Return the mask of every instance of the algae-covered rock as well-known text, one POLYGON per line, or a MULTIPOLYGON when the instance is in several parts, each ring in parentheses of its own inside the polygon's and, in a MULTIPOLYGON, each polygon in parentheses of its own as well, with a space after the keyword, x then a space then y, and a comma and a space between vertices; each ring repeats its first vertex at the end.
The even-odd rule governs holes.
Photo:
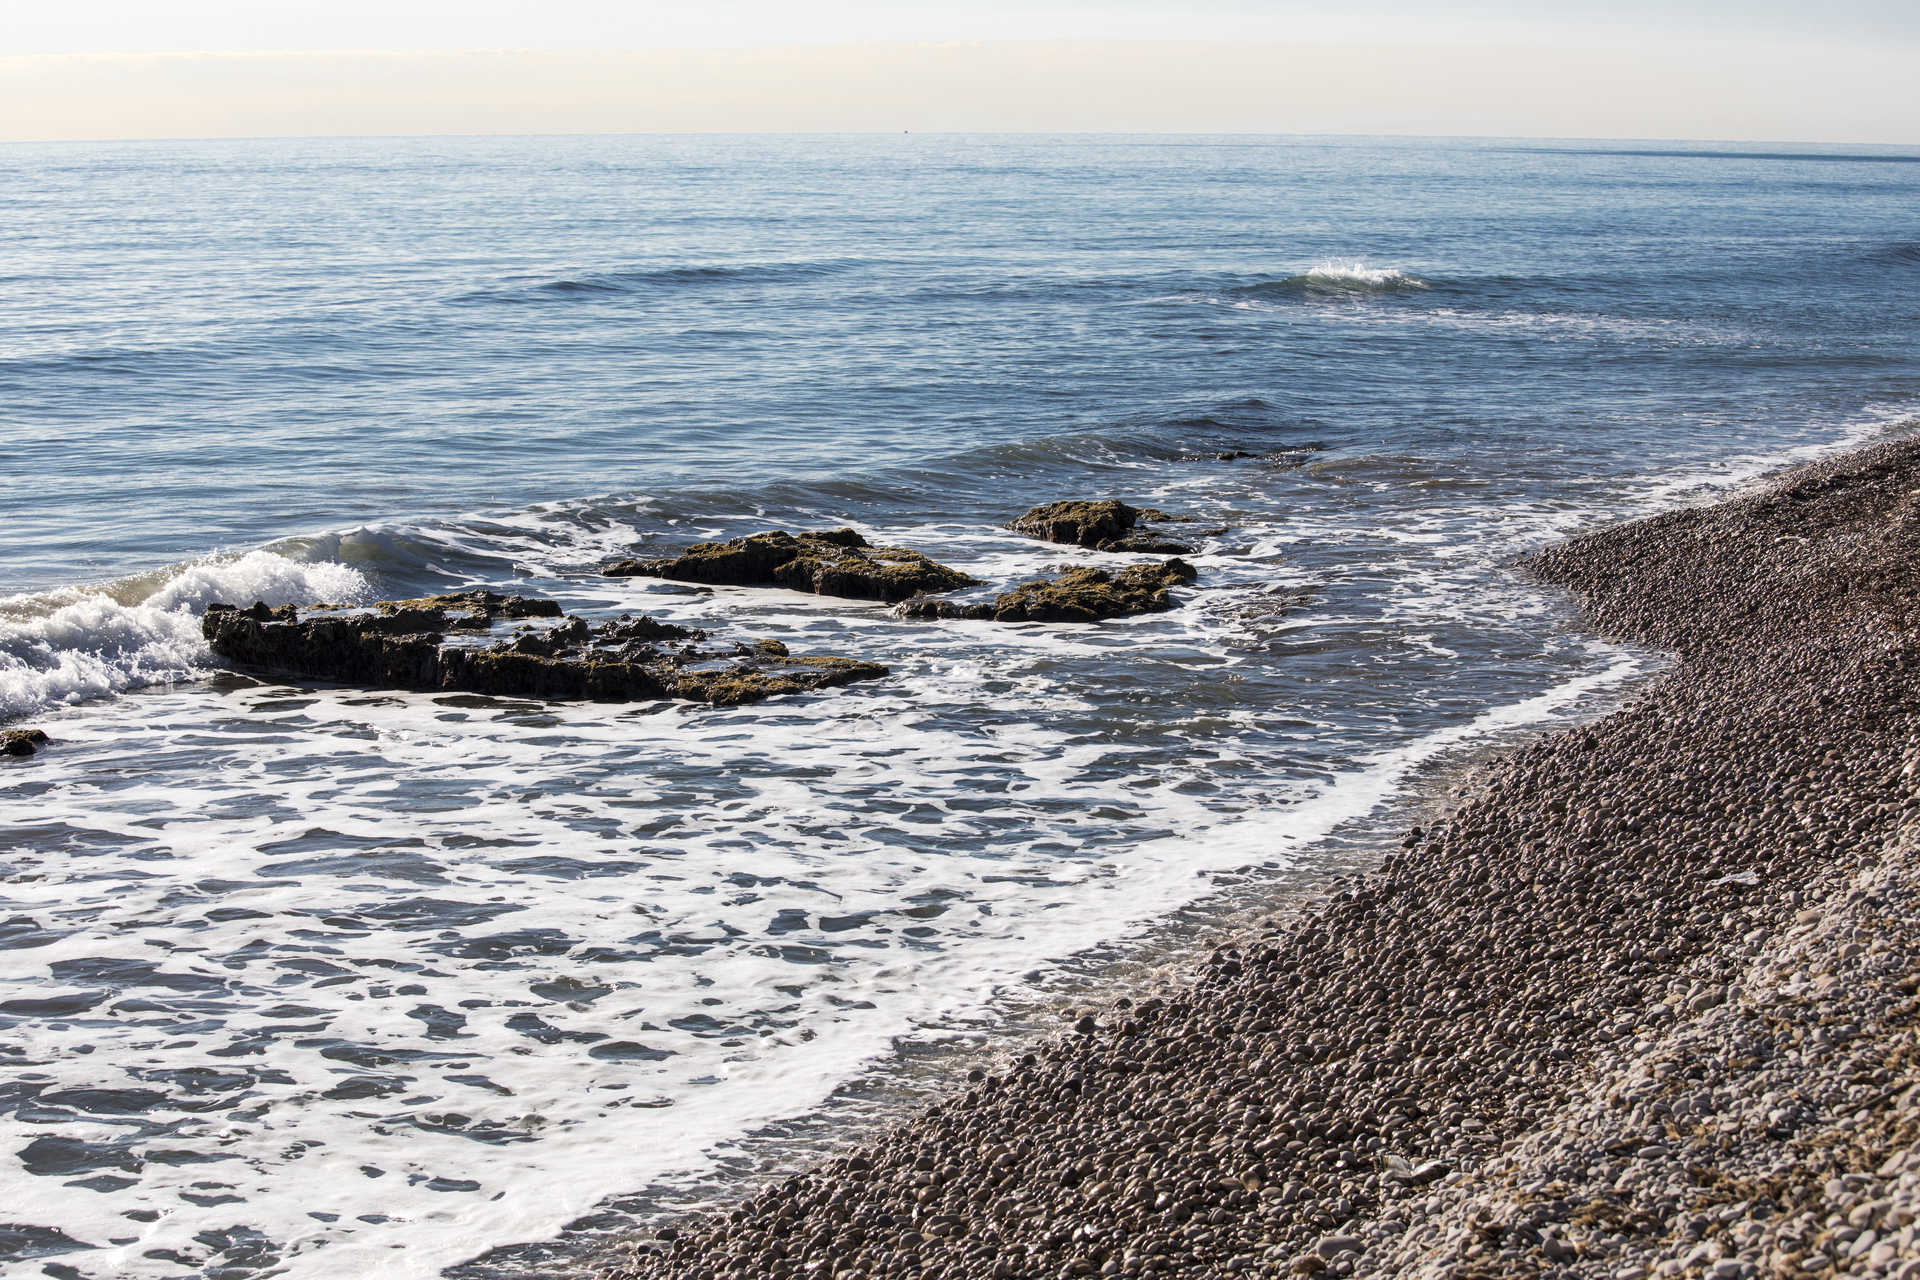
POLYGON ((1103 544, 1099 549, 1103 551, 1178 556, 1192 553, 1194 548, 1187 543, 1142 532, 1130 534, 1103 544))
POLYGON ((653 559, 623 559, 607 565, 603 571, 611 576, 648 576, 713 585, 784 587, 810 593, 865 600, 900 601, 921 593, 937 593, 979 584, 978 580, 906 548, 873 546, 854 529, 792 533, 772 531, 716 543, 697 543, 676 556, 653 559))
POLYGON ((1115 572, 1084 566, 1069 568, 1055 579, 1031 581, 997 597, 993 607, 996 621, 1086 622, 1171 609, 1176 604, 1170 588, 1194 582, 1198 574, 1188 562, 1174 557, 1159 564, 1133 565, 1115 572))
POLYGON ((1007 526, 1017 532, 1060 544, 1081 546, 1100 551, 1179 555, 1192 552, 1192 546, 1143 530, 1135 531, 1138 524, 1193 523, 1195 517, 1171 514, 1152 508, 1138 508, 1116 500, 1063 501, 1032 508, 1007 526))
POLYGON ((1071 567, 1052 579, 1030 581, 997 596, 993 602, 968 605, 944 600, 918 599, 896 606, 896 617, 927 620, 959 619, 1007 622, 1089 622, 1172 609, 1177 603, 1170 589, 1196 581, 1197 573, 1186 561, 1175 558, 1156 564, 1136 565, 1115 571, 1086 566, 1071 567))
POLYGON ((0 730, 0 755, 15 757, 30 757, 50 741, 46 733, 38 728, 0 730))
POLYGON ((209 605, 202 621, 202 632, 215 652, 235 664, 275 675, 369 687, 569 700, 628 701, 675 698, 731 705, 777 695, 838 686, 889 674, 880 664, 835 657, 795 657, 776 640, 722 649, 701 647, 707 633, 642 617, 625 617, 593 627, 578 617, 565 617, 553 601, 469 592, 467 596, 389 602, 369 609, 209 605), (551 627, 527 627, 492 641, 477 634, 514 619, 563 619, 551 627))
POLYGON ((1126 534, 1137 522, 1139 510, 1116 500, 1060 501, 1032 508, 1009 524, 1012 530, 1051 542, 1097 548, 1126 534))
POLYGON ((892 612, 895 617, 913 620, 992 620, 995 611, 991 603, 968 604, 939 598, 918 597, 896 605, 892 612))
POLYGON ((483 589, 396 601, 381 602, 372 606, 376 614, 391 620, 390 626, 413 625, 419 630, 437 630, 449 627, 460 629, 484 629, 501 620, 561 617, 563 612, 557 602, 545 598, 503 594, 483 589), (436 614, 447 620, 439 626, 428 625, 436 614))

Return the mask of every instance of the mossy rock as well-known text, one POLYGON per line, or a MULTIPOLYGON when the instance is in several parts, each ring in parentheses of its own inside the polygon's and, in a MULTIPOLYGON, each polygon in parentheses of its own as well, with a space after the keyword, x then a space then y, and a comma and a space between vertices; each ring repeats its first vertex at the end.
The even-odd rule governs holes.
POLYGON ((1188 562, 1175 558, 1157 564, 1137 565, 1114 571, 1088 566, 1068 568, 1056 578, 1031 581, 997 596, 991 604, 965 605, 943 600, 911 600, 895 608, 896 616, 924 620, 961 619, 1006 622, 1095 622, 1112 618, 1169 610, 1178 604, 1171 588, 1195 582, 1197 573, 1188 562))
POLYGON ((0 755, 21 758, 33 756, 42 747, 51 741, 44 731, 35 728, 0 730, 0 755))
POLYGON ((994 612, 992 605, 983 603, 969 604, 931 597, 919 597, 898 604, 892 611, 894 616, 910 620, 992 620, 994 612))
POLYGON ((629 701, 677 698, 729 705, 887 676, 887 667, 850 658, 793 656, 772 639, 726 649, 702 648, 707 633, 642 617, 625 617, 596 626, 562 614, 555 603, 527 597, 493 597, 478 602, 462 597, 390 602, 368 609, 209 605, 201 629, 215 653, 242 667, 280 676, 367 687, 560 700, 629 701), (527 627, 489 644, 476 637, 451 643, 434 619, 462 631, 490 630, 496 621, 560 617, 552 627, 527 627))
POLYGON ((607 565, 603 571, 611 576, 647 576, 712 585, 779 587, 828 596, 889 602, 976 585, 979 580, 906 548, 873 546, 854 529, 792 533, 772 531, 716 543, 697 543, 676 556, 653 559, 623 559, 607 565))
POLYGON ((1159 564, 1134 565, 1116 572, 1085 566, 1070 568, 1054 579, 1030 581, 996 598, 993 615, 997 621, 1084 622, 1170 610, 1176 603, 1170 589, 1196 581, 1197 573, 1186 561, 1174 557, 1159 564))
POLYGON ((768 655, 755 666, 737 665, 730 670, 683 673, 673 684, 674 697, 722 706, 738 705, 778 696, 840 686, 889 674, 888 668, 876 663, 833 657, 790 657, 781 646, 776 654, 766 650, 779 642, 761 641, 758 646, 768 655))
POLYGON ((1098 549, 1107 552, 1127 552, 1131 553, 1178 556, 1192 553, 1193 546, 1173 539, 1163 538, 1147 533, 1135 533, 1105 543, 1098 549))
POLYGON ((1192 553, 1192 546, 1142 530, 1135 531, 1138 524, 1191 523, 1195 517, 1170 514, 1154 508, 1138 508, 1117 500, 1076 501, 1072 499, 1032 508, 1007 526, 1014 531, 1059 544, 1080 546, 1099 551, 1178 555, 1192 553))
POLYGON ((503 594, 485 590, 475 590, 394 601, 380 602, 371 607, 396 635, 410 631, 434 631, 448 629, 481 630, 501 620, 561 617, 563 612, 557 602, 540 597, 503 594))

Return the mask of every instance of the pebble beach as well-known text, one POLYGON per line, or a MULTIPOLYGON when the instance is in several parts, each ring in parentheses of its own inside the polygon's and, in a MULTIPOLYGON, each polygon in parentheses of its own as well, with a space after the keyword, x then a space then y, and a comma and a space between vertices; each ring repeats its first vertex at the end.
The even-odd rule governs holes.
POLYGON ((1306 908, 1227 939, 1185 983, 1116 996, 1037 1045, 978 1060, 942 1099, 845 1155, 762 1190, 732 1210, 659 1228, 607 1280, 920 1277, 1219 1276, 1920 1277, 1920 575, 1920 441, 1899 439, 1795 470, 1729 500, 1619 526, 1547 548, 1526 566, 1543 582, 1572 592, 1599 634, 1674 654, 1673 666, 1621 711, 1504 754, 1478 770, 1457 807, 1306 908))

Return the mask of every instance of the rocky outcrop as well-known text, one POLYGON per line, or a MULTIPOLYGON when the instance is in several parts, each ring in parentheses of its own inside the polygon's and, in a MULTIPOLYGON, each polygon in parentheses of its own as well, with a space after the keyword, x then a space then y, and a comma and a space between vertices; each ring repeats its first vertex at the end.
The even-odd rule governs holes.
POLYGON ((722 648, 701 647, 708 634, 643 617, 625 617, 593 627, 578 617, 565 617, 552 601, 487 592, 382 603, 372 608, 210 605, 202 620, 202 632, 216 654, 244 668, 278 676, 370 687, 568 700, 633 701, 672 698, 728 706, 885 676, 887 667, 849 658, 792 656, 776 640, 722 648), (562 618, 555 626, 528 627, 487 644, 477 635, 504 621, 562 618))
POLYGON ((30 757, 50 741, 46 733, 38 729, 14 729, 0 731, 0 755, 15 757, 30 757))
POLYGON ((1116 500, 1063 501, 1032 508, 1007 526, 1014 531, 1052 542, 1110 552, 1131 552, 1180 555, 1192 553, 1192 546, 1145 531, 1135 531, 1137 524, 1194 523, 1195 517, 1174 515, 1152 508, 1137 508, 1116 500))
POLYGON ((1030 581, 997 596, 992 603, 967 604, 937 599, 914 599, 895 607, 896 616, 913 619, 963 619, 1005 622, 1060 622, 1083 623, 1172 609, 1177 603, 1170 590, 1175 586, 1193 583, 1197 575, 1192 566, 1176 557, 1158 564, 1136 565, 1115 572, 1088 566, 1070 567, 1055 578, 1030 581))
POLYGON ((853 528, 793 534, 777 530, 716 543, 697 543, 676 556, 652 559, 623 559, 607 565, 603 571, 613 577, 647 576, 712 585, 779 587, 823 595, 888 602, 900 601, 922 593, 940 593, 978 584, 978 580, 906 548, 873 546, 853 528))

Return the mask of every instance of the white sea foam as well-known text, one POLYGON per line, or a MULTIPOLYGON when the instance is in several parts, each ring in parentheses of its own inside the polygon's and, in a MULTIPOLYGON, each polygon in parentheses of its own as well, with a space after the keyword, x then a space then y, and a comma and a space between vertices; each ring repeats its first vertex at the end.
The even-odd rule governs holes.
POLYGON ((1343 289, 1372 290, 1386 290, 1427 287, 1426 282, 1411 274, 1395 268, 1371 267, 1358 260, 1330 260, 1315 264, 1300 277, 1310 284, 1343 289))
POLYGON ((1633 512, 1651 513, 1681 505, 1708 502, 1763 479, 1785 467, 1810 463, 1860 448, 1892 435, 1920 430, 1920 402, 1885 402, 1871 405, 1844 420, 1806 432, 1811 438, 1784 448, 1777 445, 1735 453, 1695 467, 1682 468, 1646 483, 1634 497, 1633 512))
POLYGON ((195 562, 164 576, 153 575, 96 589, 80 588, 0 599, 0 721, 17 719, 56 705, 76 703, 140 687, 191 677, 202 670, 208 653, 200 634, 199 613, 212 602, 285 604, 363 598, 369 587, 357 571, 334 563, 305 564, 264 550, 236 557, 195 562))

